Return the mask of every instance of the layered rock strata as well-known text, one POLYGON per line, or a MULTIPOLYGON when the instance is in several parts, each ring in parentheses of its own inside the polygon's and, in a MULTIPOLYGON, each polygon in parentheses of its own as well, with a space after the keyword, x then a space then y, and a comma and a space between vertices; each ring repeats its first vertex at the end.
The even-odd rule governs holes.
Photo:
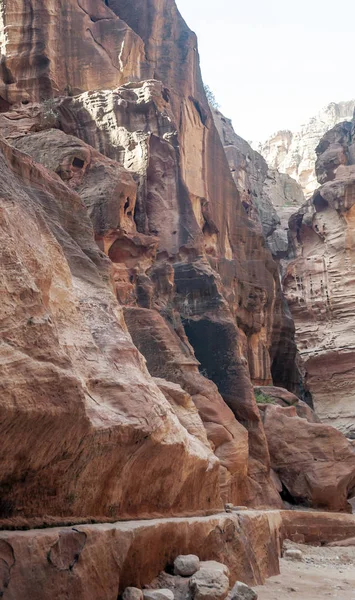
MULTIPOLYGON (((286 369, 279 368, 290 323, 285 324, 277 270, 259 232, 245 214, 227 164, 204 93, 198 65, 195 36, 188 30, 172 1, 165 1, 162 5, 111 1, 99 3, 64 1, 59 20, 54 6, 38 1, 32 7, 30 21, 27 5, 8 2, 3 12, 4 44, 1 132, 16 147, 43 165, 48 171, 39 171, 68 189, 68 199, 80 196, 92 220, 95 239, 102 252, 111 260, 112 288, 124 311, 125 323, 118 308, 121 327, 128 325, 135 345, 145 356, 150 374, 181 387, 162 395, 147 374, 137 353, 143 376, 130 375, 135 382, 142 376, 171 417, 195 457, 185 476, 199 480, 193 469, 202 469, 211 480, 208 506, 216 506, 222 497, 240 503, 279 504, 279 497, 270 477, 268 447, 250 382, 271 383, 274 372, 282 385, 293 378, 292 344, 286 369), (20 61, 17 50, 20 30, 27 31, 20 61), (46 38, 55 26, 55 36, 46 38)), ((31 514, 40 510, 41 494, 33 507, 19 500, 21 486, 10 467, 7 488, 8 512, 23 510, 31 514)), ((99 374, 94 376, 95 392, 90 391, 96 411, 101 412, 101 392, 119 405, 128 402, 123 391, 105 383, 99 374)), ((71 489, 53 503, 53 511, 78 514, 71 489)), ((103 507, 80 507, 80 511, 102 514, 124 514, 121 502, 105 501, 103 507)), ((151 511, 182 510, 187 497, 182 490, 181 507, 171 498, 165 507, 154 504, 157 493, 146 486, 146 495, 152 499, 151 511)), ((109 349, 118 348, 111 338, 111 325, 98 328, 109 349)), ((58 227, 49 201, 45 205, 54 228, 58 227)), ((136 510, 123 489, 120 493, 134 515, 136 510)), ((65 225, 75 232, 81 226, 72 220, 65 225)), ((115 368, 122 372, 123 360, 114 360, 115 368)), ((201 498, 195 498, 201 509, 208 507, 201 498)), ((95 315, 89 321, 96 335, 95 315)), ((172 473, 182 470, 177 461, 172 473)), ((118 481, 125 473, 116 469, 118 481)), ((54 477, 53 497, 58 494, 54 477)), ((151 409, 148 397, 143 405, 151 409)), ((129 360, 124 370, 130 373, 129 360)), ((157 451, 157 460, 165 460, 157 451)), ((170 430, 165 435, 174 440, 170 430)))
POLYGON ((1 517, 38 515, 125 518, 215 512, 226 502, 259 506, 281 506, 281 501, 271 469, 268 445, 252 384, 298 386, 292 323, 282 298, 278 270, 258 225, 245 212, 206 99, 199 70, 196 40, 178 13, 174 2, 63 0, 60 6, 40 0, 28 3, 9 0, 2 7, 2 74, 0 118, 2 169, 4 296, 2 322, 4 368, 2 404, 1 517))
POLYGON ((290 511, 270 511, 263 513, 256 511, 244 511, 228 515, 222 514, 211 517, 183 519, 168 519, 97 525, 80 525, 72 527, 24 531, 0 531, 0 554, 2 561, 0 580, 0 590, 8 600, 26 600, 30 597, 39 600, 49 600, 59 593, 71 600, 89 600, 102 597, 108 600, 116 600, 119 594, 128 586, 142 587, 148 584, 163 570, 168 567, 172 569, 175 558, 182 553, 199 553, 201 559, 221 561, 230 569, 230 585, 239 579, 254 586, 263 583, 266 578, 279 573, 279 559, 283 540, 289 539, 304 543, 322 544, 353 537, 355 533, 355 521, 353 515, 338 515, 320 512, 290 511))
POLYGON ((288 233, 288 221, 291 215, 306 201, 301 187, 293 178, 286 174, 280 172, 275 168, 269 167, 264 157, 253 149, 248 143, 235 133, 231 121, 225 117, 218 110, 213 110, 213 117, 221 139, 233 178, 239 191, 243 206, 249 217, 258 224, 261 224, 262 232, 273 255, 277 259, 287 257, 289 244, 288 233))
POLYGON ((279 131, 262 144, 259 145, 259 150, 266 160, 270 167, 290 176, 300 184, 306 196, 310 197, 318 186, 315 167, 316 157, 315 149, 323 136, 329 130, 339 123, 352 119, 355 104, 355 100, 351 100, 338 103, 331 103, 324 108, 301 127, 300 131, 294 133, 288 130, 279 131))
POLYGON ((353 153, 354 126, 351 121, 338 125, 324 136, 317 148, 318 157, 316 167, 319 182, 323 184, 314 194, 310 202, 297 212, 291 221, 294 244, 294 257, 289 264, 284 282, 284 288, 296 325, 297 344, 304 362, 308 386, 312 394, 316 410, 323 422, 337 427, 350 438, 355 438, 354 419, 355 396, 353 391, 355 378, 353 333, 354 329, 353 301, 354 241, 353 225, 354 201, 354 158, 353 153))

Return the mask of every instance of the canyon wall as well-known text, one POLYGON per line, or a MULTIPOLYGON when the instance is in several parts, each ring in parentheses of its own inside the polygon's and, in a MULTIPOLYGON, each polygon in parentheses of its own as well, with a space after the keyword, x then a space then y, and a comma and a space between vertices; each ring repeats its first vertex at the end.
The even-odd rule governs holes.
POLYGON ((297 344, 304 362, 308 386, 311 391, 317 412, 323 421, 337 427, 351 438, 355 438, 354 418, 355 402, 354 386, 355 372, 353 295, 354 291, 354 188, 355 161, 354 154, 354 121, 339 124, 325 135, 316 149, 317 156, 316 169, 318 180, 322 185, 314 193, 310 201, 293 216, 290 223, 294 242, 294 256, 288 266, 284 282, 284 288, 296 325, 297 344))
POLYGON ((322 109, 319 113, 304 124, 298 132, 284 131, 279 131, 259 146, 259 150, 271 168, 277 169, 282 173, 288 174, 300 184, 306 197, 310 197, 318 186, 315 168, 316 156, 315 149, 325 133, 337 124, 352 118, 355 106, 355 100, 336 103, 331 103, 322 109))
POLYGON ((239 191, 243 206, 249 217, 255 222, 261 225, 262 232, 275 259, 286 258, 289 249, 288 222, 291 215, 304 204, 305 198, 301 186, 290 176, 280 172, 275 168, 270 168, 263 156, 254 150, 246 141, 236 134, 231 121, 225 117, 218 110, 213 111, 214 120, 220 136, 233 178, 239 191))
MULTIPOLYGON (((125 518, 215 513, 226 503, 282 507, 280 492, 291 476, 270 454, 268 441, 252 385, 277 385, 294 389, 300 382, 295 360, 294 326, 281 292, 278 266, 265 242, 260 220, 252 219, 235 183, 203 89, 195 35, 187 27, 172 0, 74 0, 21 2, 10 0, 0 3, 2 36, 0 124, 3 277, 1 410, 0 516, 4 518, 50 516, 125 518)), ((345 443, 347 462, 336 509, 347 510, 347 498, 354 486, 355 463, 345 443)), ((339 479, 333 472, 322 505, 332 509, 339 479)), ((320 497, 310 493, 302 500, 318 506, 320 497)), ((303 418, 293 414, 301 430, 309 425, 303 418)), ((339 441, 328 444, 332 454, 339 441)))
MULTIPOLYGON (((22 292, 9 289, 10 324, 14 326, 21 302, 23 332, 5 333, 8 402, 4 402, 4 458, 15 435, 20 439, 17 457, 7 463, 3 476, 3 514, 64 514, 137 515, 137 511, 163 514, 214 509, 225 502, 280 505, 280 498, 271 478, 268 448, 251 383, 272 383, 272 369, 282 353, 283 311, 277 268, 257 227, 247 218, 235 187, 202 87, 195 34, 189 31, 173 3, 63 1, 58 15, 58 6, 38 0, 29 11, 28 3, 7 2, 3 12, 4 37, 1 130, 4 140, 4 178, 10 183, 6 201, 13 197, 12 177, 20 178, 21 196, 27 195, 21 214, 9 213, 15 229, 6 227, 13 249, 12 263, 25 266, 32 278, 35 260, 44 266, 36 232, 40 226, 34 219, 30 245, 19 245, 17 228, 33 221, 27 213, 39 206, 41 223, 52 231, 49 244, 59 249, 67 283, 56 284, 37 276, 38 305, 22 304, 22 292), (61 353, 76 392, 64 400, 49 376, 45 379, 47 392, 60 404, 57 412, 45 403, 36 371, 53 364, 51 353, 61 353), (44 326, 56 332, 45 355, 38 350, 33 331, 44 326), (27 347, 20 367, 21 379, 14 378, 18 352, 23 353, 24 335, 27 347), (51 286, 65 289, 67 284, 74 291, 60 294, 52 306, 51 286), (63 436, 66 419, 55 425, 65 405, 70 425, 63 436), (50 199, 55 187, 66 198, 57 203, 50 199), (94 496, 91 492, 91 473, 99 474, 94 496), (153 482, 145 484, 136 474, 142 470, 153 482), (71 417, 73 401, 81 416, 71 417), (170 488, 167 494, 157 492, 162 485, 170 488), (33 427, 30 416, 33 411, 38 427, 33 427), (56 430, 63 443, 54 444, 56 430), (154 474, 154 461, 163 470, 154 474), (26 377, 22 372, 30 360, 26 377), (143 461, 153 464, 148 471, 143 461), (103 448, 95 440, 99 435, 103 448)), ((45 257, 50 271, 51 252, 45 257)), ((283 369, 283 384, 290 376, 283 369)), ((63 382, 66 396, 71 389, 63 382)))

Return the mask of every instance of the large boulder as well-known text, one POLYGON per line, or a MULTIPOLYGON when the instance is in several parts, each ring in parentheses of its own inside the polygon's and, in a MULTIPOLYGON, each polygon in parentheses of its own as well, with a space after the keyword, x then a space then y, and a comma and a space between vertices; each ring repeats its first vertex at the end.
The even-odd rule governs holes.
POLYGON ((229 569, 222 564, 212 561, 207 561, 205 562, 201 562, 199 571, 198 571, 190 578, 190 588, 193 600, 224 600, 228 594, 229 588, 229 569))
POLYGON ((185 577, 190 577, 199 570, 200 566, 200 561, 197 555, 180 555, 175 559, 174 564, 174 571, 175 575, 179 575, 185 577))
POLYGON ((263 412, 264 426, 269 445, 272 467, 282 482, 287 499, 293 498, 293 502, 336 511, 350 511, 350 506, 346 500, 354 494, 355 484, 355 454, 351 445, 342 433, 333 428, 323 424, 310 422, 298 416, 294 406, 285 408, 269 404, 263 412))

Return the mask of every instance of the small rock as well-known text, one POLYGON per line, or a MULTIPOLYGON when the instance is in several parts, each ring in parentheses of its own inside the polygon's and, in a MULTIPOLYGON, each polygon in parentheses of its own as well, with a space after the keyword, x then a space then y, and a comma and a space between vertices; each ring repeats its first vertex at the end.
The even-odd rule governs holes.
POLYGON ((141 589, 133 587, 127 587, 124 591, 122 596, 123 600, 143 600, 143 592, 141 589))
POLYGON ((286 550, 285 551, 283 557, 290 560, 301 561, 303 560, 303 555, 301 551, 297 549, 290 548, 286 550))
POLYGON ((230 503, 226 503, 228 504, 225 504, 225 511, 229 513, 232 512, 233 508, 234 505, 230 503))
POLYGON ((176 558, 174 562, 174 574, 179 575, 185 577, 190 577, 199 570, 200 566, 200 561, 198 556, 190 554, 192 555, 181 555, 176 558))
POLYGON ((229 588, 229 572, 228 568, 221 564, 213 561, 200 562, 200 570, 193 575, 190 580, 190 588, 193 600, 224 600, 228 594, 229 588))
POLYGON ((174 600, 174 595, 172 591, 168 589, 149 589, 143 591, 144 600, 174 600))
POLYGON ((258 596, 256 592, 251 588, 242 582, 237 581, 231 591, 230 600, 257 600, 258 596))

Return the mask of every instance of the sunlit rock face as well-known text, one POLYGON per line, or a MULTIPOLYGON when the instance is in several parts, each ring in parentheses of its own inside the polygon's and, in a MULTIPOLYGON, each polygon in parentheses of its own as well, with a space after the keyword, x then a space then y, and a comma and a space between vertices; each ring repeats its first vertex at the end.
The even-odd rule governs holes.
POLYGON ((284 308, 277 268, 259 227, 245 212, 203 90, 195 35, 187 28, 172 0, 143 2, 63 0, 61 7, 35 0, 30 6, 10 0, 2 5, 3 43, 0 131, 4 139, 3 198, 6 209, 4 232, 7 272, 4 337, 6 355, 3 402, 3 472, 1 476, 2 514, 138 517, 216 511, 226 502, 256 506, 280 506, 281 500, 271 475, 269 450, 252 384, 297 387, 292 341, 293 325, 284 308))
POLYGON ((355 252, 354 247, 354 191, 355 181, 354 138, 354 122, 347 122, 338 125, 324 136, 317 148, 316 170, 319 181, 323 184, 314 194, 310 202, 297 213, 291 220, 294 241, 295 255, 288 267, 284 283, 285 292, 296 324, 297 343, 304 361, 308 385, 313 397, 316 410, 323 421, 337 427, 351 438, 355 437, 354 419, 355 409, 355 398, 354 389, 355 375, 354 330, 355 326, 353 310, 355 252))
POLYGON ((338 103, 330 103, 314 117, 304 124, 298 132, 284 131, 279 131, 259 146, 259 150, 266 160, 270 167, 288 175, 295 179, 301 186, 306 197, 310 197, 318 186, 315 168, 316 155, 315 149, 324 134, 337 124, 352 118, 355 105, 355 101, 351 100, 338 103))
MULTIPOLYGON (((168 461, 172 476, 186 468, 186 477, 176 477, 177 485, 165 505, 160 507, 155 490, 148 485, 141 512, 175 513, 189 508, 205 510, 224 502, 280 505, 279 495, 271 480, 268 447, 250 382, 271 383, 273 367, 282 355, 282 312, 277 269, 257 227, 247 218, 234 183, 204 93, 199 69, 196 36, 188 30, 173 2, 63 2, 59 15, 57 7, 35 1, 29 14, 27 5, 8 1, 3 11, 4 32, 1 133, 20 150, 42 165, 40 171, 81 200, 90 215, 99 255, 110 258, 110 286, 115 296, 125 336, 129 328, 142 372, 141 376, 171 416, 177 432, 172 435, 168 426, 161 434, 161 444, 167 437, 167 448, 177 440, 181 458, 168 461), (198 423, 201 431, 192 436, 186 416, 160 392, 150 375, 182 387, 186 413, 191 409, 194 433, 198 423), (203 487, 192 504, 185 483, 189 477, 203 487), (25 51, 18 57, 21 30, 25 29, 25 51), (150 374, 144 369, 137 347, 145 357, 150 374), (55 23, 55 37, 48 37, 55 23)), ((103 508, 93 505, 92 512, 113 513, 136 512, 123 487, 121 504, 101 494, 103 508)), ((111 339, 111 328, 93 314, 91 323, 114 352, 116 345, 111 339)), ((123 412, 128 401, 123 387, 107 386, 123 412)), ((130 366, 117 359, 113 368, 130 373, 130 366)), ((165 469, 166 461, 158 446, 153 454, 165 469)), ((60 498, 58 502, 64 514, 73 510, 60 498)), ((100 405, 100 396, 91 393, 95 407, 100 405)), ((283 382, 290 378, 285 369, 279 371, 283 382)), ((148 395, 143 405, 154 414, 148 395)), ((107 387, 97 375, 97 389, 107 387)), ((116 470, 117 482, 124 476, 124 470, 116 470)), ((130 455, 128 441, 124 456, 130 455)), ((156 484, 164 477, 155 475, 156 484)), ((112 483, 112 496, 118 489, 112 483)), ((10 467, 9 478, 16 478, 10 467)))

